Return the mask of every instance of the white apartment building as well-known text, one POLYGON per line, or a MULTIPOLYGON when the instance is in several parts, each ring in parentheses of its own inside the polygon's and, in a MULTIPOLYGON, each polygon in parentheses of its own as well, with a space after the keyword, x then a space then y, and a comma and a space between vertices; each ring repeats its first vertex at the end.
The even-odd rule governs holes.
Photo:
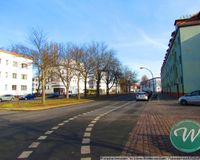
POLYGON ((156 77, 152 79, 150 79, 146 81, 141 82, 140 86, 140 90, 143 91, 148 91, 161 92, 161 78, 160 77, 156 77))
POLYGON ((31 59, 28 57, 12 52, 4 51, 5 50, 0 50, 0 95, 8 94, 17 95, 23 95, 27 94, 32 93, 32 59, 31 59))
MULTIPOLYGON (((46 94, 51 94, 56 92, 62 95, 66 93, 66 91, 65 86, 64 86, 62 81, 55 75, 54 77, 48 78, 47 77, 45 90, 46 94)), ((76 75, 74 75, 70 83, 69 92, 70 90, 72 94, 77 94, 78 92, 78 87, 77 85, 78 79, 76 75)), ((93 76, 89 76, 88 78, 87 85, 87 89, 96 89, 96 81, 94 77, 93 76)), ((106 89, 105 76, 103 76, 103 77, 100 84, 100 94, 106 94, 106 89)), ((39 81, 37 77, 34 77, 33 80, 33 93, 37 93, 38 85, 39 85, 39 81)), ((84 93, 85 86, 83 77, 82 79, 81 77, 80 80, 79 85, 80 89, 80 93, 84 93)), ((116 93, 116 89, 117 91, 118 94, 120 92, 120 88, 118 84, 117 89, 116 86, 117 85, 112 85, 114 86, 110 89, 110 93, 116 93)), ((41 93, 41 88, 42 86, 40 84, 40 92, 38 93, 41 93)), ((108 86, 111 87, 111 84, 108 86)))
MULTIPOLYGON (((56 77, 47 79, 46 84, 45 90, 46 94, 58 93, 62 95, 66 93, 66 89, 63 83, 60 79, 61 78, 54 78, 56 77)), ((69 92, 70 90, 72 94, 77 94, 78 89, 77 84, 77 76, 74 76, 71 81, 70 83, 69 92)), ((34 77, 33 80, 33 93, 37 93, 38 85, 39 85, 39 81, 37 77, 34 77)), ((80 93, 84 93, 84 83, 83 79, 80 79, 80 93)), ((41 89, 42 87, 40 84, 40 90, 39 88, 40 92, 38 93, 41 93, 41 89)))

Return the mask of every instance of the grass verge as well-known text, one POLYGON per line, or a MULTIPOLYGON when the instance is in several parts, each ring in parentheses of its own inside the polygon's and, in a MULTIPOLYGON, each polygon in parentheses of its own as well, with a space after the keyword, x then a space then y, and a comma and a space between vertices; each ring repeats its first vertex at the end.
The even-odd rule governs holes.
POLYGON ((86 99, 80 99, 80 100, 73 98, 75 99, 60 99, 46 100, 46 104, 41 104, 41 100, 28 101, 24 101, 10 102, 0 103, 0 109, 13 110, 21 110, 26 111, 41 110, 46 109, 59 107, 68 105, 75 104, 84 103, 93 101, 94 100, 86 99))

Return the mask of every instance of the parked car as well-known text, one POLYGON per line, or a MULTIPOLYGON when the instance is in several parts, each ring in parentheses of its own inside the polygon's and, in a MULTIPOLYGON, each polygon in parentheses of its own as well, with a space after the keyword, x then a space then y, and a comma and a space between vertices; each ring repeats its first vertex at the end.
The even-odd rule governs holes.
POLYGON ((68 91, 69 97, 73 97, 77 96, 77 91, 76 93, 71 91, 72 90, 68 91))
POLYGON ((46 97, 49 98, 58 98, 60 96, 59 93, 55 92, 56 93, 51 94, 48 96, 46 97))
POLYGON ((16 100, 16 97, 15 96, 10 94, 8 94, 0 96, 0 102, 3 101, 11 101, 16 100))
POLYGON ((148 93, 144 92, 137 92, 136 95, 136 101, 143 100, 148 101, 149 97, 148 99, 148 93))
POLYGON ((36 96, 33 94, 29 94, 19 97, 19 100, 30 100, 35 98, 36 96))
POLYGON ((153 93, 152 91, 145 91, 147 94, 148 95, 148 99, 150 99, 153 93))
POLYGON ((190 93, 180 97, 179 98, 178 100, 180 104, 184 105, 191 104, 196 104, 200 105, 200 90, 195 90, 197 91, 194 91, 190 93))

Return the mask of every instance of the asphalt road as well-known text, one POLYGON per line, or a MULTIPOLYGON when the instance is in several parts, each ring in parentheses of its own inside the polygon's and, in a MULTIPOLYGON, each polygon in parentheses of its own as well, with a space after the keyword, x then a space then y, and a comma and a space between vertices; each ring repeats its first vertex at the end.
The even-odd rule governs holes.
POLYGON ((121 153, 128 139, 130 133, 137 121, 138 116, 144 108, 147 102, 135 102, 134 95, 124 95, 122 96, 114 97, 110 99, 87 103, 40 111, 0 111, 0 160, 30 159, 31 160, 87 160, 94 159, 92 160, 100 159, 101 156, 119 156, 121 153))

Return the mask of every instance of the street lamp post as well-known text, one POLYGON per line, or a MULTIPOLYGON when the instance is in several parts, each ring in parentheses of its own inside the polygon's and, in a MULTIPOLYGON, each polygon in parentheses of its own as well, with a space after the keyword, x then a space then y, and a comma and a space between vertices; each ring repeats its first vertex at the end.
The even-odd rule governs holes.
POLYGON ((155 90, 154 82, 154 78, 153 74, 151 70, 145 67, 140 67, 140 69, 145 69, 149 71, 152 77, 153 83, 153 94, 155 90))

